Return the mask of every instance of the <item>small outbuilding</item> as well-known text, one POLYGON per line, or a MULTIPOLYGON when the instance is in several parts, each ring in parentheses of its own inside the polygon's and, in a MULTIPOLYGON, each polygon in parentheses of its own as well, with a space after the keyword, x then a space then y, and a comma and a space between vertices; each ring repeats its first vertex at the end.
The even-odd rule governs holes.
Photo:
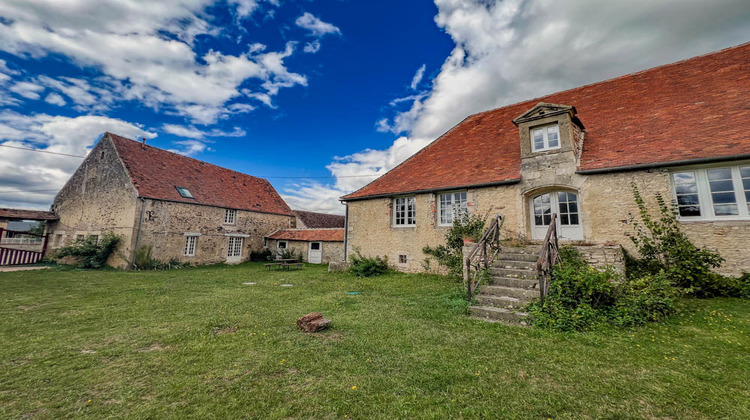
POLYGON ((265 237, 265 247, 278 256, 286 250, 292 250, 297 255, 301 256, 304 261, 317 264, 344 261, 344 240, 345 232, 343 228, 320 228, 318 229, 280 229, 265 237))

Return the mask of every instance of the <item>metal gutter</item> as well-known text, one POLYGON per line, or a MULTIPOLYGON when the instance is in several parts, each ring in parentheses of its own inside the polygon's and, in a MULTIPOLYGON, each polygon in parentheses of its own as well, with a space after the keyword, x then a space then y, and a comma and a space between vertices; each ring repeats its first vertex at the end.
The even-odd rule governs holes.
POLYGON ((434 192, 449 191, 463 189, 488 187, 506 185, 516 184, 520 182, 522 178, 517 178, 515 179, 491 182, 486 183, 455 186, 427 189, 395 192, 375 195, 347 199, 345 198, 339 199, 343 203, 370 199, 390 197, 434 192))
POLYGON ((666 167, 713 163, 734 161, 750 159, 750 154, 746 154, 718 157, 700 158, 683 160, 668 162, 663 162, 644 164, 640 164, 616 167, 583 170, 579 170, 574 173, 584 175, 603 174, 617 172, 644 170, 662 168, 666 167))

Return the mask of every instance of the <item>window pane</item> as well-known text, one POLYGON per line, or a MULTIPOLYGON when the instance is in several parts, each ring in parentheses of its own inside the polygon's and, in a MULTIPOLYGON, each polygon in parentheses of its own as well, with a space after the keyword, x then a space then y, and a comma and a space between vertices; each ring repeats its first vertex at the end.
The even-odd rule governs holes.
POLYGON ((544 138, 543 133, 541 129, 538 129, 533 131, 534 148, 535 150, 539 150, 544 149, 544 138))
POLYGON ((723 204, 719 205, 714 205, 714 211, 717 216, 734 215, 738 215, 738 206, 735 204, 723 204))
POLYGON ((740 173, 742 178, 750 178, 750 166, 746 166, 748 167, 740 167, 740 173))
POLYGON ((541 215, 537 215, 536 217, 535 215, 535 225, 539 225, 539 226, 543 225, 543 219, 541 215))
POLYGON ((677 198, 678 205, 698 205, 699 201, 698 200, 698 195, 696 194, 692 194, 690 195, 678 195, 677 198))
POLYGON ((707 170, 708 179, 711 181, 716 180, 722 180, 731 179, 731 168, 721 168, 715 169, 707 170))
POLYGON ((712 193, 712 199, 715 204, 730 204, 736 202, 734 192, 724 192, 720 193, 712 193))
POLYGON ((679 212, 680 216, 686 216, 688 217, 699 216, 701 215, 699 206, 680 206, 679 208, 679 212))
POLYGON ((546 214, 546 215, 543 216, 544 224, 546 226, 550 224, 551 222, 551 215, 546 214))
POLYGON ((733 191, 733 185, 732 180, 723 180, 719 181, 709 181, 710 188, 712 192, 720 192, 733 191))
POLYGON ((579 223, 579 218, 578 214, 571 214, 570 217, 570 225, 578 225, 579 223))
POLYGON ((557 147, 559 144, 558 131, 557 126, 551 126, 547 128, 548 140, 548 146, 551 148, 557 147))
POLYGON ((570 214, 571 213, 577 213, 577 203, 575 202, 570 202, 568 205, 570 214))
POLYGON ((568 219, 568 215, 566 214, 561 214, 561 224, 564 225, 568 225, 569 223, 568 219))

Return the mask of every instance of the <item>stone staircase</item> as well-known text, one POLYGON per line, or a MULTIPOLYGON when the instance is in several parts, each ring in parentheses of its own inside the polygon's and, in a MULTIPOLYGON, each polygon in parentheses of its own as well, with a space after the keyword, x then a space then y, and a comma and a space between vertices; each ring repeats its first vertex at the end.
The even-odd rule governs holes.
POLYGON ((527 314, 519 310, 532 300, 539 297, 539 291, 537 279, 536 261, 539 253, 540 245, 529 245, 527 246, 504 246, 496 261, 491 266, 488 284, 482 284, 478 293, 475 297, 479 304, 469 308, 472 315, 479 318, 511 325, 527 325, 525 319, 527 314))

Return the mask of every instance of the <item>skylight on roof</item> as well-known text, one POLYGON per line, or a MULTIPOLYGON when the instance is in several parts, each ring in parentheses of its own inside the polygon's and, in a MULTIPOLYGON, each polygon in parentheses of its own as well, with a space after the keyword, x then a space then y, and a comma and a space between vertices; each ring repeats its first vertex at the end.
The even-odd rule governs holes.
POLYGON ((194 197, 190 191, 186 188, 182 187, 176 187, 178 186, 175 187, 179 193, 183 198, 187 198, 194 199, 194 197))

